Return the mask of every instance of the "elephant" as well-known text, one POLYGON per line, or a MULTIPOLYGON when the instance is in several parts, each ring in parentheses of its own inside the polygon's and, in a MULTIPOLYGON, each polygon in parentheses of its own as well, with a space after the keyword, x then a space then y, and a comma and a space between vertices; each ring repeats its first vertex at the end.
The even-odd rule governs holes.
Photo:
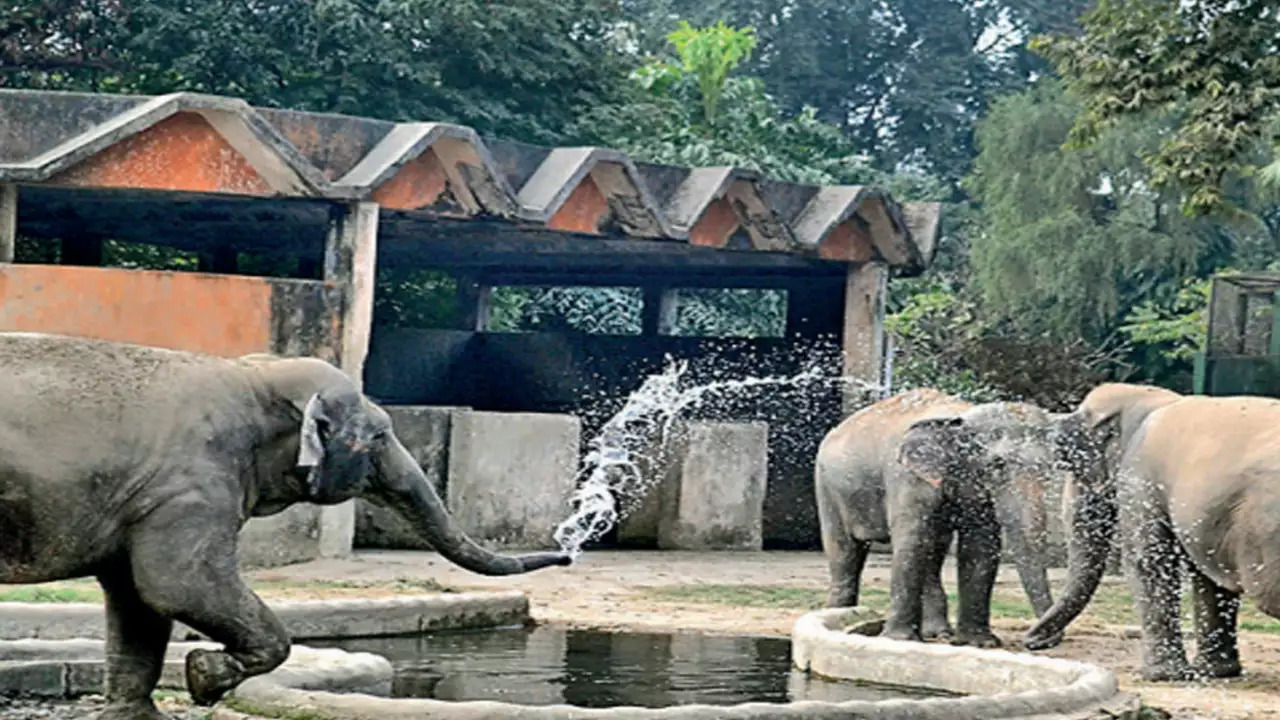
POLYGON ((275 514, 300 501, 329 506, 359 496, 398 510, 447 560, 481 575, 507 575, 572 564, 570 556, 556 551, 504 557, 482 548, 457 527, 425 475, 394 434, 388 414, 364 396, 349 376, 323 359, 254 355, 226 358, 119 342, 51 334, 0 332, 0 583, 15 584, 94 576, 103 589, 107 614, 104 720, 151 720, 164 717, 151 702, 175 619, 223 644, 223 651, 193 650, 185 657, 186 683, 196 704, 210 706, 246 678, 271 671, 287 659, 291 639, 280 621, 240 577, 237 560, 237 534, 247 519, 275 514))
POLYGON ((1070 421, 1086 431, 1076 442, 1096 459, 1099 434, 1110 432, 1100 428, 1119 417, 1120 453, 1117 463, 1082 479, 1077 498, 1068 584, 1055 606, 1028 633, 1023 643, 1037 650, 1041 636, 1063 630, 1082 611, 1098 587, 1101 573, 1093 568, 1112 534, 1118 536, 1142 631, 1142 678, 1154 682, 1208 677, 1225 678, 1241 674, 1236 634, 1238 608, 1242 595, 1249 595, 1261 612, 1280 618, 1280 539, 1276 511, 1280 503, 1280 400, 1252 397, 1166 396, 1156 402, 1144 397, 1128 403, 1114 398, 1114 391, 1102 387, 1083 401, 1070 421), (1180 594, 1183 567, 1189 571, 1192 585, 1197 652, 1194 663, 1188 662, 1180 627, 1180 594))
POLYGON ((1051 439, 1035 425, 1048 423, 1049 415, 1041 409, 1021 403, 972 404, 932 389, 916 389, 882 400, 851 415, 825 436, 816 455, 815 484, 822 543, 832 578, 826 605, 837 608, 858 604, 860 577, 872 542, 890 542, 892 550, 890 608, 882 635, 907 641, 950 637, 952 643, 992 647, 1001 644, 990 630, 990 599, 999 563, 1002 527, 1006 531, 1024 589, 1038 616, 1052 605, 1042 544, 1035 541, 1045 530, 1043 479, 1053 465, 1051 439), (954 534, 958 536, 959 605, 956 632, 950 628, 940 571, 954 534))

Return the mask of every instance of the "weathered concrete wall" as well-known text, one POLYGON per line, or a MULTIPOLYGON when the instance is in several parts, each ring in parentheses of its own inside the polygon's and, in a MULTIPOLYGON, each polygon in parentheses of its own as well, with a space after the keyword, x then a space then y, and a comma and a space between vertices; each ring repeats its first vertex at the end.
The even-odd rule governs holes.
POLYGON ((578 418, 566 415, 461 411, 454 414, 449 448, 447 501, 450 512, 466 533, 491 545, 519 548, 553 548, 552 531, 570 513, 569 498, 574 488, 578 466, 581 425, 578 418))
POLYGON ((227 357, 263 352, 320 357, 331 361, 335 358, 338 332, 337 297, 333 290, 316 281, 267 279, 258 277, 69 266, 27 265, 0 265, 0 331, 56 333, 198 352, 227 357))
MULTIPOLYGON (((416 406, 386 406, 385 409, 391 417, 395 434, 418 463, 441 497, 447 497, 447 480, 450 434, 453 414, 463 408, 416 406)), ((423 550, 434 549, 412 527, 410 523, 394 511, 363 500, 357 500, 354 546, 360 548, 423 550)))
POLYGON ((658 527, 658 543, 660 548, 693 550, 714 549, 757 550, 762 548, 762 517, 768 466, 768 426, 764 423, 726 423, 692 422, 675 438, 678 445, 661 488, 661 511, 658 527))

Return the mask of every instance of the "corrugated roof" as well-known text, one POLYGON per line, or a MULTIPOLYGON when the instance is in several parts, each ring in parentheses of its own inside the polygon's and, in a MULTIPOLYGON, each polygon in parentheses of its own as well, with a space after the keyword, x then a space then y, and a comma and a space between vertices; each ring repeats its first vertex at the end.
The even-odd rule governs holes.
POLYGON ((849 262, 880 260, 911 273, 930 263, 937 240, 941 204, 899 203, 882 189, 856 186, 818 187, 770 180, 753 171, 728 167, 687 168, 636 162, 619 150, 595 147, 544 148, 483 139, 471 127, 435 122, 394 123, 369 118, 255 108, 240 99, 187 93, 140 97, 0 89, 0 182, 86 188, 128 188, 257 196, 372 200, 391 210, 430 211, 453 218, 492 218, 549 229, 807 256, 849 262))

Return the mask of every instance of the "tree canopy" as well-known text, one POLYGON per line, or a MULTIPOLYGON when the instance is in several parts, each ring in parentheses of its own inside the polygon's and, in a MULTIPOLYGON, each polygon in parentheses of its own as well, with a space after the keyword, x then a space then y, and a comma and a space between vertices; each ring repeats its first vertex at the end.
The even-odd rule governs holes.
POLYGON ((1099 0, 1096 7, 1082 18, 1083 34, 1038 37, 1033 46, 1048 57, 1085 103, 1069 137, 1074 148, 1096 141, 1107 128, 1130 116, 1173 116, 1170 134, 1146 153, 1155 188, 1175 188, 1184 194, 1183 209, 1196 214, 1219 211, 1230 205, 1222 187, 1234 177, 1251 176, 1276 138, 1276 121, 1280 112, 1280 7, 1268 0, 1099 0))

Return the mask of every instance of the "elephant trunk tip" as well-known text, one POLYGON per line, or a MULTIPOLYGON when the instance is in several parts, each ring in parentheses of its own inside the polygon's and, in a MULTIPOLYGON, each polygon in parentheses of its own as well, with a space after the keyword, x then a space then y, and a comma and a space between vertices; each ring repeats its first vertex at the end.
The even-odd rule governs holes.
POLYGON ((568 552, 549 552, 545 553, 537 553, 519 557, 523 572, 529 572, 548 567, 558 566, 563 567, 571 566, 575 561, 575 554, 568 552))

